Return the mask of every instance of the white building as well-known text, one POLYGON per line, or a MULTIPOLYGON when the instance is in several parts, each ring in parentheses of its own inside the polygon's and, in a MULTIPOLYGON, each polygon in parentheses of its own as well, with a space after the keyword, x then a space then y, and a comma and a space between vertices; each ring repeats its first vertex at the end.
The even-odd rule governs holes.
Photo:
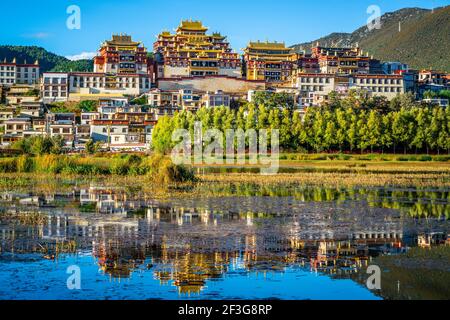
POLYGON ((31 85, 38 84, 40 75, 40 69, 38 61, 33 64, 17 64, 15 58, 11 63, 7 63, 5 59, 4 62, 0 62, 0 85, 4 85, 9 86, 16 84, 26 84, 31 85))
POLYGON ((297 80, 297 86, 300 92, 300 104, 303 106, 317 105, 327 100, 330 93, 335 91, 341 94, 347 94, 350 89, 363 89, 373 96, 384 96, 389 100, 393 99, 397 95, 405 93, 405 83, 402 75, 363 74, 346 75, 326 74, 299 74, 297 80))
POLYGON ((138 95, 149 91, 151 87, 151 79, 149 75, 131 74, 108 75, 103 73, 71 73, 69 79, 69 91, 70 95, 92 95, 92 96, 104 94, 138 95))
POLYGON ((336 84, 337 80, 334 74, 310 73, 312 74, 299 74, 297 80, 297 86, 300 92, 299 95, 299 105, 305 107, 315 105, 321 101, 327 100, 329 94, 337 89, 336 84))
POLYGON ((54 73, 44 73, 41 83, 41 93, 44 103, 67 101, 68 97, 68 83, 69 73, 58 73, 52 72, 54 73))
POLYGON ((41 84, 42 96, 45 103, 73 100, 75 101, 79 100, 100 99, 104 97, 122 97, 125 95, 139 95, 150 90, 151 86, 151 80, 150 75, 129 74, 109 75, 102 73, 44 73, 41 84))
POLYGON ((90 133, 91 137, 95 142, 99 141, 101 142, 108 143, 111 145, 122 145, 128 143, 127 139, 129 128, 129 121, 119 120, 93 120, 91 124, 90 133))
POLYGON ((100 118, 100 113, 98 112, 82 112, 80 117, 80 121, 81 125, 89 125, 94 120, 96 120, 100 118))
POLYGON ((399 75, 356 75, 349 79, 350 88, 358 88, 367 90, 372 96, 383 96, 390 100, 391 100, 398 95, 405 93, 405 86, 403 76, 399 75))

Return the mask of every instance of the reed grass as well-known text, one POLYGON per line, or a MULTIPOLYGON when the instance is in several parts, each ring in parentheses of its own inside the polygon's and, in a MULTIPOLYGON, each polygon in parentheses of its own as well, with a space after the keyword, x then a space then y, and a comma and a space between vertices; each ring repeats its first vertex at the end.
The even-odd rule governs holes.
POLYGON ((115 155, 111 157, 73 156, 48 154, 40 156, 32 157, 24 155, 13 158, 0 158, 0 173, 19 173, 48 174, 72 176, 89 176, 89 177, 106 175, 121 176, 148 176, 152 177, 155 183, 181 183, 195 180, 195 177, 191 169, 180 165, 173 164, 170 158, 160 155, 146 156, 142 156, 134 154, 128 155, 115 155))

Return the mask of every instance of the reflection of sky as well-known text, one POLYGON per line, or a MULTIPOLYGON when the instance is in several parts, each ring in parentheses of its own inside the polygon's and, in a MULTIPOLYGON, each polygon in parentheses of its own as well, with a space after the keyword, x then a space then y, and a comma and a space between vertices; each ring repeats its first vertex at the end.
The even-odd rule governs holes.
POLYGON ((265 299, 269 298, 302 300, 307 299, 362 299, 366 300, 379 299, 370 291, 351 280, 334 280, 327 276, 310 272, 308 268, 289 267, 284 272, 248 273, 243 269, 233 269, 224 275, 224 279, 208 280, 200 294, 180 295, 172 280, 162 286, 159 280, 154 277, 153 270, 147 270, 139 269, 132 273, 130 278, 124 279, 113 279, 99 271, 96 261, 91 255, 81 255, 77 256, 60 256, 58 261, 41 260, 36 255, 36 261, 31 261, 11 263, 4 260, 0 260, 0 299, 92 299, 168 299, 172 300, 183 299, 265 299), (81 290, 68 290, 66 286, 68 275, 65 270, 71 265, 78 265, 81 269, 81 290))

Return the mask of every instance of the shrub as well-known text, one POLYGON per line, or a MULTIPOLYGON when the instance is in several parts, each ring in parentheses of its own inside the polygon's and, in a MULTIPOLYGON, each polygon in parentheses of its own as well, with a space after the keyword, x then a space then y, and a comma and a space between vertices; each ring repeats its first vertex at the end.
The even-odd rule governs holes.
POLYGON ((433 157, 433 161, 446 162, 450 161, 450 155, 445 155, 447 156, 437 156, 433 157))
POLYGON ((39 156, 35 158, 35 172, 42 173, 52 173, 56 174, 61 172, 65 166, 72 166, 73 164, 69 157, 64 156, 52 155, 42 155, 44 156, 39 156))
POLYGON ((28 156, 24 155, 20 155, 22 156, 17 157, 16 162, 16 171, 18 172, 22 172, 26 173, 27 172, 32 172, 34 169, 34 162, 32 158, 28 156))
POLYGON ((420 156, 418 159, 418 161, 432 161, 432 157, 427 155, 422 155, 424 156, 420 156))
POLYGON ((339 160, 350 160, 351 158, 351 156, 343 154, 339 154, 338 159, 339 160))
POLYGON ((17 170, 16 158, 7 158, 5 159, 0 159, 0 172, 9 173, 18 171, 17 170))
POLYGON ((113 164, 110 169, 110 173, 112 174, 119 175, 124 175, 128 174, 129 169, 129 165, 125 162, 122 160, 115 160, 113 164))
POLYGON ((193 170, 182 165, 175 165, 171 160, 171 159, 160 154, 156 154, 149 158, 147 165, 149 169, 147 174, 151 175, 155 182, 165 184, 173 183, 192 182, 196 180, 193 170))

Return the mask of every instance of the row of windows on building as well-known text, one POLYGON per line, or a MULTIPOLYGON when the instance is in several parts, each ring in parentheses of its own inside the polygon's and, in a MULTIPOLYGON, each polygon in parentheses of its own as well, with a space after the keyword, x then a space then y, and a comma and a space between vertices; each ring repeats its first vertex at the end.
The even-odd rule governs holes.
POLYGON ((120 69, 135 69, 136 65, 132 63, 120 63, 119 66, 120 69))
POLYGON ((135 56, 120 56, 120 60, 121 62, 123 61, 134 62, 135 60, 135 56))
POLYGON ((32 71, 30 72, 36 73, 37 68, 22 67, 8 66, 0 66, 0 71, 7 71, 28 72, 32 71))
POLYGON ((67 79, 65 78, 44 78, 44 84, 67 84, 67 79))
POLYGON ((218 63, 214 61, 192 61, 191 64, 191 66, 196 67, 217 67, 218 65, 218 63))
POLYGON ((397 84, 397 85, 401 83, 401 79, 387 79, 385 78, 373 79, 367 78, 369 79, 364 78, 358 79, 360 78, 356 78, 355 82, 357 83, 366 84, 397 84))
POLYGON ((71 129, 73 128, 69 128, 65 127, 63 128, 52 128, 52 133, 55 134, 71 134, 73 130, 71 129))
MULTIPOLYGON (((398 92, 398 93, 402 92, 402 87, 363 87, 363 89, 369 90, 373 92, 398 92)), ((324 91, 324 87, 322 86, 306 86, 304 85, 299 88, 303 91, 324 91)))
POLYGON ((403 87, 363 87, 363 89, 369 90, 373 92, 395 92, 399 93, 402 92, 403 87))
POLYGON ((15 73, 13 72, 0 72, 0 76, 3 77, 15 77, 15 73))
POLYGON ((67 87, 65 86, 57 87, 59 86, 45 86, 44 89, 46 91, 50 91, 50 90, 54 91, 58 91, 58 89, 59 87, 61 91, 66 91, 67 89, 67 87))
MULTIPOLYGON (((36 79, 36 74, 31 74, 30 78, 29 75, 30 75, 29 73, 25 73, 21 74, 22 73, 18 73, 17 76, 19 78, 23 78, 27 79, 29 78, 36 79)), ((13 74, 14 73, 10 74, 13 75, 13 74)), ((1 77, 1 72, 0 75, 1 77)))
MULTIPOLYGON (((241 64, 233 63, 225 63, 209 62, 209 64, 202 64, 198 62, 194 61, 191 64, 192 67, 218 67, 226 69, 232 69, 239 68, 241 64)), ((183 62, 172 62, 168 64, 168 65, 172 67, 188 67, 188 64, 183 62)))
POLYGON ((325 78, 321 77, 317 78, 318 77, 312 78, 307 78, 301 77, 300 80, 301 83, 330 83, 330 78, 326 77, 325 78))
POLYGON ((7 84, 13 84, 15 83, 15 79, 13 78, 14 79, 6 78, 8 79, 0 78, 0 83, 7 84))
POLYGON ((204 72, 202 71, 192 71, 191 74, 192 76, 196 76, 213 75, 218 75, 218 73, 217 72, 209 71, 204 72))
MULTIPOLYGON (((125 63, 120 63, 119 65, 119 69, 135 69, 142 70, 142 66, 141 64, 137 64, 125 63)), ((117 69, 117 65, 115 64, 111 64, 111 69, 117 69)))
MULTIPOLYGON (((109 130, 110 133, 115 133, 116 131, 116 128, 112 127, 109 130)), ((108 132, 108 128, 104 127, 102 130, 103 133, 107 133, 108 132)), ((123 133, 127 133, 128 128, 127 130, 127 128, 122 128, 121 132, 123 133)), ((119 130, 116 132, 120 132, 120 130, 119 130)))
POLYGON ((64 91, 59 92, 55 91, 51 92, 47 91, 44 92, 44 97, 66 97, 67 95, 68 94, 64 91))
MULTIPOLYGON (((252 64, 254 68, 265 69, 284 69, 288 70, 292 69, 292 66, 289 64, 273 64, 261 62, 261 63, 252 64)), ((252 67, 251 65, 250 68, 252 67)))
POLYGON ((280 76, 281 74, 281 72, 265 72, 264 75, 267 76, 280 76))

